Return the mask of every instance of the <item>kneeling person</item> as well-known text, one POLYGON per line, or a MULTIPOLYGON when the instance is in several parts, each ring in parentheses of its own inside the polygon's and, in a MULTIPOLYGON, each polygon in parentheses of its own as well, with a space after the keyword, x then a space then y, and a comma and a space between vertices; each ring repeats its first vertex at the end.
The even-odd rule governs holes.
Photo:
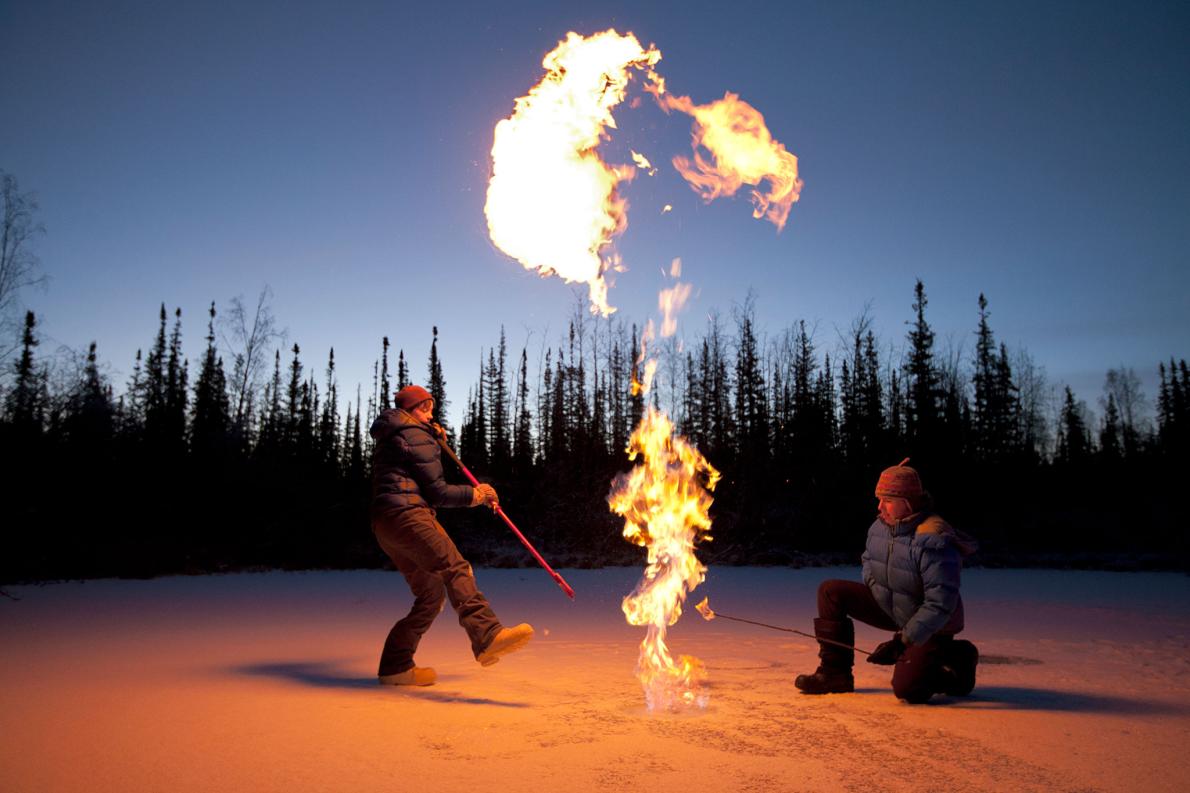
POLYGON ((880 512, 870 528, 863 557, 863 583, 844 580, 826 580, 819 586, 815 633, 820 639, 820 666, 814 674, 798 676, 794 685, 808 695, 854 691, 854 651, 839 645, 854 645, 854 618, 875 627, 896 632, 892 639, 879 645, 867 660, 874 664, 895 665, 892 683, 895 695, 911 703, 923 703, 936 693, 965 696, 974 688, 978 651, 972 643, 953 638, 965 625, 960 589, 961 556, 974 552, 975 546, 930 509, 931 501, 916 470, 907 466, 908 459, 882 472, 875 490, 880 512))

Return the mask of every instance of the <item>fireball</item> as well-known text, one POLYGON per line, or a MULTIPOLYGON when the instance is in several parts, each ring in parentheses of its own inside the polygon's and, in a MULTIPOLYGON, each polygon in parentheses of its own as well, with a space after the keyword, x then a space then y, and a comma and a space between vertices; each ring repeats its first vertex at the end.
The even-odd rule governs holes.
POLYGON ((627 227, 626 201, 618 195, 619 183, 631 180, 636 172, 632 165, 609 166, 599 155, 597 147, 615 123, 612 111, 625 97, 631 69, 650 68, 662 57, 655 48, 644 49, 632 34, 622 35, 611 29, 587 38, 573 32, 542 60, 547 74, 526 95, 516 100, 513 115, 495 125, 491 174, 485 207, 490 238, 499 249, 542 275, 556 274, 566 281, 587 283, 593 310, 606 315, 615 310, 608 304, 605 274, 616 262, 610 251, 613 239, 627 227))

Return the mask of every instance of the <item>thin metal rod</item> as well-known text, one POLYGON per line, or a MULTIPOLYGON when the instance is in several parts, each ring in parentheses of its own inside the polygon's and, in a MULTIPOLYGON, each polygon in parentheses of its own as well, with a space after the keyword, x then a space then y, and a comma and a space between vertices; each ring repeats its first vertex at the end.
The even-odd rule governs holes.
MULTIPOLYGON (((569 598, 573 600, 575 596, 574 590, 544 559, 529 541, 497 504, 491 508, 507 525, 536 560, 546 571, 569 598)), ((474 487, 479 487, 479 482, 439 434, 434 433, 435 439, 439 445, 459 468, 474 487)), ((435 425, 436 430, 441 431, 441 428, 435 425)))
POLYGON ((774 630, 793 633, 799 635, 866 655, 870 655, 871 653, 848 644, 794 629, 777 626, 742 618, 726 615, 717 611, 713 611, 715 618, 721 618, 768 628, 774 630))

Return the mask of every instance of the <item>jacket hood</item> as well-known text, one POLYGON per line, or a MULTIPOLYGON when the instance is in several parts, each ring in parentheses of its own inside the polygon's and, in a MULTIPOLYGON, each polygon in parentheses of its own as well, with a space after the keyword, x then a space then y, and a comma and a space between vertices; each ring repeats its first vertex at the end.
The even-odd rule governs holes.
POLYGON ((391 408, 382 411, 373 422, 370 429, 370 436, 376 441, 391 437, 398 432, 413 427, 419 428, 431 433, 430 427, 416 419, 411 413, 400 408, 391 408))
POLYGON ((937 548, 953 545, 964 558, 978 551, 979 543, 971 535, 956 529, 937 514, 929 511, 921 511, 891 525, 887 524, 878 515, 876 520, 886 526, 892 535, 897 536, 913 534, 915 543, 937 548))
POLYGON ((953 545, 963 558, 969 556, 979 549, 978 543, 971 535, 956 529, 938 515, 930 514, 918 523, 915 530, 916 538, 928 542, 935 542, 953 545))

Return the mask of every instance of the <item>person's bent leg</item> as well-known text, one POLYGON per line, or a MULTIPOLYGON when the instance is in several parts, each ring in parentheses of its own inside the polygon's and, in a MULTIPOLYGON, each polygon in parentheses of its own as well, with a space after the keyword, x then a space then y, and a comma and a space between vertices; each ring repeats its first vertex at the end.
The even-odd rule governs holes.
POLYGON ((817 592, 817 602, 819 618, 832 621, 838 621, 853 618, 872 626, 886 630, 897 631, 897 624, 879 606, 867 585, 861 582, 837 579, 822 581, 817 592))
POLYGON ((975 645, 968 640, 954 639, 946 650, 942 672, 942 693, 952 696, 968 696, 975 687, 979 652, 975 645))
POLYGON ((410 510, 399 514, 400 525, 392 538, 401 554, 421 570, 436 576, 444 587, 446 595, 457 614, 459 623, 468 634, 474 655, 478 656, 500 631, 502 626, 487 600, 477 588, 472 568, 461 555, 447 533, 428 510, 410 510))
POLYGON ((883 611, 875 601, 866 585, 860 582, 832 579, 821 583, 817 592, 819 617, 814 620, 815 635, 819 640, 819 666, 814 674, 800 675, 795 679, 795 686, 807 694, 844 693, 855 690, 852 670, 854 663, 854 624, 852 617, 880 628, 896 631, 896 625, 883 611))
POLYGON ((378 674, 383 677, 400 673, 414 668, 414 657, 421 638, 441 611, 446 598, 444 584, 439 576, 415 568, 402 558, 399 563, 394 559, 409 585, 415 599, 410 612, 393 626, 385 642, 379 665, 378 674))
POLYGON ((909 645, 896 662, 892 682, 893 691, 896 696, 912 704, 921 704, 927 702, 934 694, 943 692, 946 677, 942 668, 947 660, 953 639, 952 635, 936 635, 922 644, 909 645))

